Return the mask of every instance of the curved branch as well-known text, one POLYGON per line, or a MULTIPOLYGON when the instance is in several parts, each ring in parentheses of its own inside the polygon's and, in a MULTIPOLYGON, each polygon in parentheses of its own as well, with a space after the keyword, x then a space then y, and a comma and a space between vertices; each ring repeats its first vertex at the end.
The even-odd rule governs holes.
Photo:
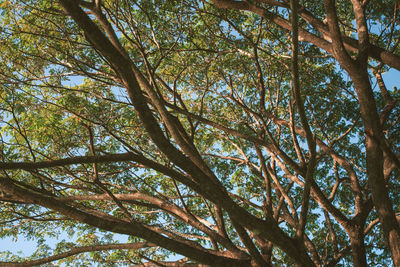
POLYGON ((92 226, 97 228, 116 233, 131 235, 147 240, 160 246, 203 263, 208 264, 216 263, 221 265, 242 266, 248 265, 248 259, 237 259, 224 256, 221 252, 212 251, 199 247, 195 247, 189 242, 182 240, 175 240, 167 237, 155 231, 139 222, 133 220, 128 222, 105 216, 95 215, 73 207, 53 197, 48 196, 22 188, 17 185, 9 178, 0 178, 0 190, 16 197, 58 212, 72 219, 92 226))
MULTIPOLYGON (((299 37, 301 41, 309 42, 331 54, 333 53, 332 44, 333 38, 331 34, 324 23, 314 16, 303 7, 299 7, 299 15, 321 33, 322 38, 313 34, 302 28, 299 28, 299 37)), ((283 28, 289 31, 293 30, 289 21, 259 6, 254 5, 247 1, 217 0, 212 0, 217 7, 226 9, 245 10, 253 12, 283 28)), ((400 71, 400 56, 394 54, 376 45, 369 43, 367 47, 368 55, 376 60, 396 69, 400 71)), ((350 37, 345 36, 341 36, 344 47, 350 51, 358 53, 358 41, 350 37)), ((270 0, 269 5, 273 4, 270 0)))
MULTIPOLYGON (((180 220, 203 232, 215 240, 228 250, 233 255, 244 257, 247 255, 237 248, 227 236, 225 237, 216 232, 213 228, 214 228, 209 222, 200 217, 186 211, 180 208, 174 204, 149 195, 139 192, 128 194, 114 194, 114 197, 119 201, 136 201, 138 200, 145 201, 170 214, 180 220)), ((82 201, 93 200, 97 201, 102 200, 112 200, 112 197, 107 194, 102 194, 100 195, 76 195, 72 196, 58 197, 57 200, 67 202, 76 201, 74 200, 82 201)))
POLYGON ((151 247, 155 247, 156 245, 152 243, 146 242, 140 242, 136 243, 127 243, 117 244, 95 245, 89 246, 75 247, 66 252, 61 253, 51 256, 40 259, 21 262, 0 262, 0 265, 6 267, 13 267, 24 266, 24 267, 41 265, 47 263, 55 261, 69 257, 78 254, 88 252, 110 250, 118 250, 122 249, 126 250, 126 249, 130 250, 151 247))
POLYGON ((24 170, 30 170, 48 168, 57 167, 76 164, 99 163, 119 162, 130 161, 137 161, 141 157, 131 153, 122 153, 118 154, 103 155, 89 156, 80 156, 62 159, 45 161, 31 162, 0 162, 0 170, 15 170, 19 169, 24 170))

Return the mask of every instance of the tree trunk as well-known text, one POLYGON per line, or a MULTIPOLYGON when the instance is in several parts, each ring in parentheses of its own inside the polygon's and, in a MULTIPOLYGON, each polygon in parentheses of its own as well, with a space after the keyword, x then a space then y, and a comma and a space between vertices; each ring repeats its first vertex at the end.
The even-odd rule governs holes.
POLYGON ((354 83, 360 106, 361 115, 363 119, 366 141, 366 153, 368 184, 372 194, 372 198, 379 218, 382 225, 385 237, 389 244, 391 250, 394 263, 396 267, 400 266, 400 228, 395 216, 393 209, 393 205, 389 197, 386 183, 384 179, 383 166, 383 152, 379 142, 384 142, 384 137, 382 133, 379 117, 377 110, 373 93, 366 70, 357 71, 356 69, 352 69, 349 73, 354 83))

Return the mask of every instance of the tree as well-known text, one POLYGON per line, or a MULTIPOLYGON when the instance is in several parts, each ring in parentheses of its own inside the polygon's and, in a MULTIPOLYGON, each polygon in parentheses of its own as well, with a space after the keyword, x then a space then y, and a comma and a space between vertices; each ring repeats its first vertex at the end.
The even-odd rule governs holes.
POLYGON ((29 266, 59 262, 72 265, 100 263, 106 266, 142 264, 156 266, 350 266, 400 265, 399 188, 399 91, 386 87, 382 74, 391 69, 400 70, 400 32, 397 1, 315 1, 277 0, 249 1, 218 0, 206 1, 84 1, 72 0, 10 1, 2 0, 1 5, 1 150, 0 177, 1 207, 0 236, 24 236, 38 241, 37 251, 32 257, 24 258, 4 252, 2 266, 15 266, 16 262, 29 266), (55 248, 45 241, 60 234, 75 241, 59 240, 55 248), (126 243, 115 233, 129 236, 126 243))

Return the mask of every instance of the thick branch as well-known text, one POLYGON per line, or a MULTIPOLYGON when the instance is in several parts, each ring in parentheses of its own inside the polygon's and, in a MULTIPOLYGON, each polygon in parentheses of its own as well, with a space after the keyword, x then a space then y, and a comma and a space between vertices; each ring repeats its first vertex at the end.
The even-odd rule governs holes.
MULTIPOLYGON (((325 24, 301 6, 299 12, 300 16, 312 25, 321 33, 322 37, 319 37, 299 27, 299 34, 300 40, 309 42, 333 55, 333 51, 331 43, 335 37, 331 35, 325 24)), ((241 10, 247 10, 255 13, 283 28, 289 31, 292 31, 290 22, 283 18, 261 7, 251 4, 247 1, 213 0, 216 5, 221 8, 241 10)), ((378 61, 383 63, 400 71, 400 56, 394 54, 376 45, 369 43, 367 48, 368 52, 368 56, 373 58, 378 61)), ((350 37, 342 36, 341 37, 344 47, 350 51, 358 53, 358 41, 350 37)))
POLYGON ((38 162, 0 162, 0 170, 14 170, 18 169, 25 170, 30 170, 48 168, 77 164, 100 163, 119 162, 132 161, 137 162, 141 157, 136 155, 132 153, 123 153, 119 154, 100 155, 94 156, 80 156, 63 159, 54 160, 38 162))
POLYGON ((68 205, 61 201, 53 197, 46 196, 20 187, 13 183, 13 181, 7 178, 0 178, 0 190, 20 199, 37 204, 60 213, 67 217, 103 230, 124 234, 136 236, 142 238, 167 249, 178 253, 207 264, 217 263, 223 265, 225 264, 235 266, 245 266, 248 264, 248 260, 235 259, 217 255, 218 252, 198 248, 183 242, 165 237, 165 236, 154 231, 140 223, 135 221, 127 222, 112 218, 101 217, 87 213, 68 205))

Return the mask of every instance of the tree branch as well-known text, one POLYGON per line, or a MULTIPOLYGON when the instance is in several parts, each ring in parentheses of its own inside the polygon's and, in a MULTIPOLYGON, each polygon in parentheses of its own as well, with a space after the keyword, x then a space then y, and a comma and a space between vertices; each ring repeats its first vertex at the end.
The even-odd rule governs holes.
POLYGON ((0 262, 0 265, 6 267, 15 267, 22 266, 20 267, 36 266, 48 263, 69 257, 78 254, 88 252, 100 251, 111 250, 122 250, 120 249, 129 250, 135 250, 143 248, 153 247, 157 246, 155 244, 147 242, 140 242, 136 243, 128 243, 116 244, 96 245, 77 247, 72 248, 68 251, 51 256, 40 259, 21 262, 0 262))

